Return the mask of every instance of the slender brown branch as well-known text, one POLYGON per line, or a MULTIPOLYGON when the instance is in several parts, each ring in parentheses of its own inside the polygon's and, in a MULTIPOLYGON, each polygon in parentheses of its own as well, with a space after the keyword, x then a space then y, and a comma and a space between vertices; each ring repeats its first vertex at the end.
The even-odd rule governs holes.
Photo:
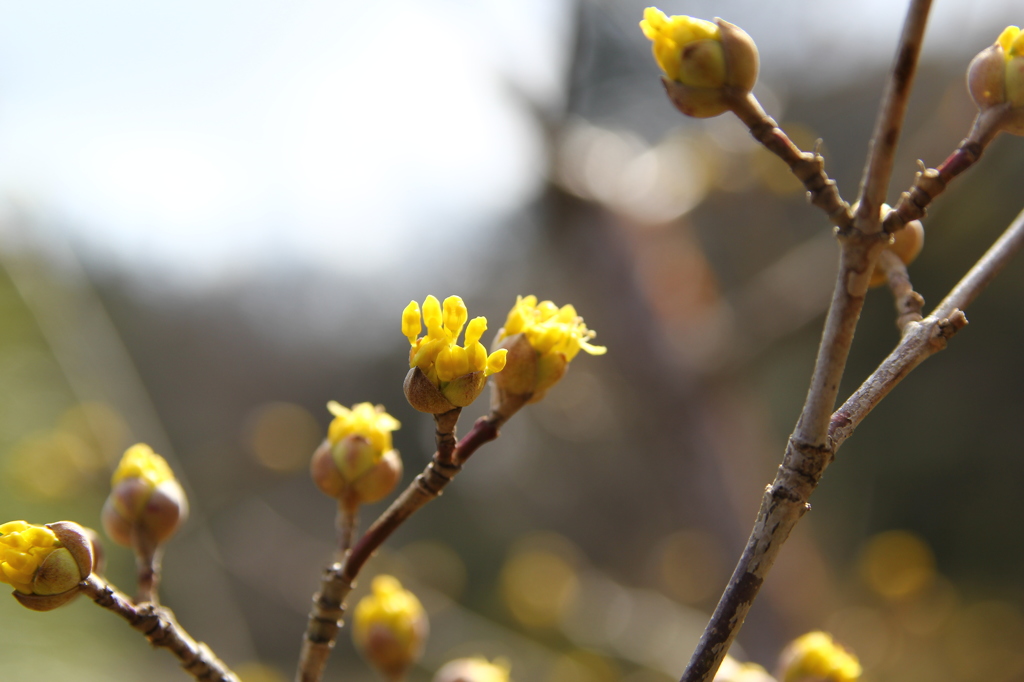
POLYGON ((197 642, 178 624, 170 610, 149 602, 137 605, 132 604, 128 597, 114 588, 102 578, 93 574, 80 584, 81 591, 100 606, 114 612, 126 620, 134 628, 146 636, 153 646, 168 649, 179 659, 184 670, 201 682, 239 682, 239 678, 203 643, 197 642))
POLYGON ((924 298, 913 289, 906 266, 896 253, 887 249, 880 254, 877 266, 883 269, 886 275, 887 284, 892 292, 898 317, 896 322, 897 328, 903 331, 909 322, 920 322, 922 318, 921 312, 925 304, 924 298))
POLYGON ((813 153, 800 150, 777 124, 764 110, 752 94, 748 93, 732 102, 732 110, 749 129, 753 137, 770 151, 782 159, 807 190, 810 203, 824 210, 833 224, 845 229, 852 225, 852 216, 849 205, 840 196, 835 182, 824 172, 824 159, 816 149, 813 153))
POLYGON ((912 0, 882 107, 865 172, 861 199, 852 227, 841 226, 837 231, 841 248, 839 272, 804 406, 788 444, 774 482, 766 489, 752 533, 731 578, 684 673, 680 682, 711 682, 752 605, 786 538, 808 508, 807 501, 834 455, 827 435, 840 383, 875 262, 890 238, 880 230, 880 207, 891 170, 892 158, 916 65, 930 0, 912 0))
POLYGON ((919 219, 925 215, 927 207, 943 192, 951 181, 976 163, 981 157, 986 147, 998 133, 1008 110, 1006 105, 987 109, 976 116, 969 134, 952 154, 936 168, 926 168, 922 165, 910 189, 902 194, 894 210, 887 215, 882 225, 886 232, 892 233, 901 229, 910 221, 919 219))
POLYGON ((889 186, 897 146, 904 121, 906 109, 916 72, 925 29, 931 5, 931 0, 912 0, 903 27, 899 46, 885 91, 872 137, 866 162, 855 217, 856 226, 863 232, 873 232, 879 230, 880 210, 889 186))
POLYGON ((358 505, 349 506, 344 503, 339 501, 338 510, 336 516, 336 520, 338 548, 336 557, 339 561, 344 559, 345 555, 351 547, 356 529, 358 524, 358 505))
POLYGON ((967 323, 962 311, 968 307, 1024 245, 1024 211, 1022 211, 998 239, 927 318, 919 323, 912 323, 900 344, 862 385, 833 415, 829 431, 834 450, 840 446, 867 415, 902 378, 925 359, 942 348, 946 339, 967 323))
POLYGON ((445 463, 451 463, 456 444, 456 427, 462 408, 455 408, 447 412, 434 415, 435 428, 436 451, 438 460, 445 463))
POLYGON ((354 546, 342 562, 333 564, 324 571, 319 592, 314 596, 295 678, 296 682, 319 682, 341 626, 345 607, 344 603, 365 563, 394 531, 407 519, 426 504, 440 495, 470 457, 482 445, 496 438, 506 418, 496 413, 478 420, 470 431, 453 449, 449 462, 442 462, 438 452, 425 469, 373 524, 354 546))

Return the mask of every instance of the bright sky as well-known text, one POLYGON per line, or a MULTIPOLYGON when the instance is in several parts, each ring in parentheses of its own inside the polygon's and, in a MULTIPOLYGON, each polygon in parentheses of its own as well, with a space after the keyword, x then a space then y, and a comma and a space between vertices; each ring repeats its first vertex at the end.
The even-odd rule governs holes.
MULTIPOLYGON (((398 0, 389 4, 335 0, 181 0, 160 3, 135 0, 0 0, 0 205, 15 200, 66 233, 93 256, 127 270, 165 270, 204 280, 285 261, 358 274, 402 264, 428 243, 445 250, 487 236, 478 232, 494 215, 523 201, 536 189, 542 162, 539 134, 513 93, 513 85, 544 101, 556 98, 562 75, 568 7, 566 0, 398 0)), ((695 0, 664 4, 666 11, 725 17, 744 25, 761 45, 763 57, 798 62, 816 48, 823 59, 850 64, 878 59, 888 62, 902 9, 890 0, 772 3, 695 0)), ((960 0, 936 3, 932 43, 961 45, 966 35, 1004 25, 1012 2, 997 0, 981 11, 960 0)), ((607 12, 639 15, 639 5, 604 3, 607 12)))

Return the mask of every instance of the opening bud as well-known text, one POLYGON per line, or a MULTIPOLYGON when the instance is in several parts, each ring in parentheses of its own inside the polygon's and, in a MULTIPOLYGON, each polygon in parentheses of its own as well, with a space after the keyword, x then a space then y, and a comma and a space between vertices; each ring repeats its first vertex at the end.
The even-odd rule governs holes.
POLYGON ((756 46, 748 34, 733 24, 717 18, 714 23, 682 15, 668 16, 656 8, 648 7, 639 26, 646 37, 651 41, 654 58, 665 74, 663 81, 668 95, 677 108, 686 115, 699 118, 716 116, 730 109, 735 98, 750 92, 756 82, 759 66, 759 56, 756 46))
POLYGON ((374 578, 371 587, 371 594, 365 597, 357 604, 353 617, 353 640, 364 657, 383 677, 392 682, 402 680, 408 668, 420 658, 429 628, 426 614, 419 600, 410 592, 402 588, 398 580, 390 576, 382 575, 374 578))
POLYGON ((15 598, 23 605, 33 610, 48 611, 68 603, 78 594, 80 583, 92 573, 94 559, 92 546, 87 530, 72 522, 66 521, 40 526, 21 521, 13 521, 0 525, 0 581, 13 585, 15 598))
POLYGON ((1009 26, 1000 35, 995 43, 978 54, 970 63, 967 73, 967 86, 972 98, 983 113, 992 112, 1000 117, 997 124, 999 129, 1017 135, 1024 135, 1024 36, 1019 27, 1009 26))
POLYGON ((595 335, 585 324, 572 305, 565 305, 560 308, 550 301, 538 302, 536 296, 518 297, 494 343, 494 347, 507 350, 504 370, 495 376, 492 397, 492 409, 508 417, 525 404, 540 401, 549 389, 563 377, 570 362, 581 350, 594 355, 604 354, 607 348, 588 343, 595 335))
POLYGON ((314 453, 311 463, 311 475, 318 488, 328 496, 338 500, 349 509, 354 509, 359 505, 379 501, 390 493, 401 478, 404 469, 398 451, 392 448, 392 432, 400 427, 400 423, 385 411, 382 405, 373 406, 369 403, 359 403, 349 409, 332 400, 326 407, 335 416, 328 429, 328 437, 314 453))
POLYGON ((112 488, 101 513, 101 519, 107 535, 119 544, 148 552, 167 541, 188 517, 188 503, 185 494, 166 461, 147 445, 141 443, 128 448, 113 475, 112 488))
POLYGON ((830 634, 815 630, 794 640, 785 648, 780 656, 778 678, 780 682, 853 682, 861 677, 862 671, 858 659, 833 640, 830 634))

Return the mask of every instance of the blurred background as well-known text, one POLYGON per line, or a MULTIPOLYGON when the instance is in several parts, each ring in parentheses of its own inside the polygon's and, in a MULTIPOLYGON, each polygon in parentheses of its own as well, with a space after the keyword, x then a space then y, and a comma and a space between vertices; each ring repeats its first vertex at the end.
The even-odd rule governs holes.
MULTIPOLYGON (((193 518, 168 548, 162 597, 196 638, 206 641, 249 682, 291 679, 311 595, 333 546, 333 503, 315 491, 305 468, 329 421, 326 401, 383 403, 404 425, 395 435, 410 480, 432 453, 432 421, 408 408, 401 393, 408 347, 398 325, 408 300, 457 294, 496 331, 518 293, 574 304, 610 351, 603 357, 580 356, 546 400, 521 412, 436 502, 400 529, 363 575, 391 571, 422 598, 433 624, 417 682, 457 655, 505 656, 517 682, 666 682, 678 678, 738 555, 804 397, 837 258, 829 227, 784 168, 731 119, 685 120, 666 101, 639 22, 642 2, 581 0, 343 2, 261 0, 158 3, 0 0, 0 517, 41 523, 67 518, 96 527, 112 468, 127 445, 144 440, 169 459, 191 495, 193 518)), ((810 629, 825 628, 860 655, 868 680, 994 682, 1024 678, 1024 547, 1017 529, 1024 510, 1020 445, 1024 277, 1018 264, 1002 274, 967 314, 973 324, 894 392, 842 449, 768 580, 733 653, 770 668, 783 643, 810 629)), ((904 8, 881 0, 773 3, 692 1, 661 9, 736 22, 751 34, 762 53, 758 98, 803 148, 822 138, 827 169, 851 201, 904 8)), ((45 615, 8 601, 0 607, 5 675, 84 680, 182 680, 186 674, 119 620, 84 601, 45 615)), ((917 158, 936 166, 965 135, 974 114, 961 75, 971 57, 1021 16, 1016 2, 936 2, 889 200, 910 185, 917 158)), ((928 244, 910 274, 927 301, 935 304, 1018 212, 1024 144, 1005 136, 937 202, 926 223, 928 244)), ((841 396, 848 395, 898 341, 890 294, 877 289, 869 297, 841 396)), ((374 680, 344 632, 326 680, 374 680)), ((130 552, 108 544, 110 580, 133 592, 130 552)))

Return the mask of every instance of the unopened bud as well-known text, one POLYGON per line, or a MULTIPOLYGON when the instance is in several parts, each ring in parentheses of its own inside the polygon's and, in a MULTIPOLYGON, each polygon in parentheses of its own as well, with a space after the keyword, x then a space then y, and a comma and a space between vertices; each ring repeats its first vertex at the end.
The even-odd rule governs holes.
POLYGON ((23 521, 13 521, 0 526, 0 582, 11 584, 15 589, 14 596, 23 605, 33 610, 48 611, 69 602, 78 594, 80 582, 89 576, 93 567, 93 550, 86 530, 77 524, 66 521, 40 526, 29 524, 23 521))
POLYGON ((402 680, 407 669, 420 658, 429 628, 426 614, 418 599, 391 576, 381 575, 373 579, 371 593, 357 604, 353 617, 353 640, 363 656, 390 682, 402 680))

